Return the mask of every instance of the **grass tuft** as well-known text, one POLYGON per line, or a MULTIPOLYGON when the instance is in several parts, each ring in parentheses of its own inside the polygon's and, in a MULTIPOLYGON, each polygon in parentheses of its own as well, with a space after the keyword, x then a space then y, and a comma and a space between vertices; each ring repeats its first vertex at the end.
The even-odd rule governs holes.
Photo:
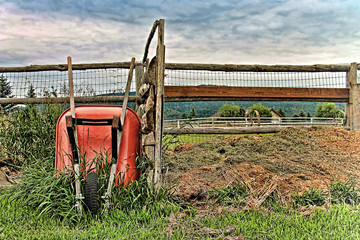
POLYGON ((326 193, 322 190, 316 188, 310 187, 310 189, 306 191, 305 191, 301 194, 297 193, 292 197, 293 201, 293 205, 296 207, 307 206, 321 206, 325 204, 326 197, 326 193))
POLYGON ((249 189, 243 182, 239 181, 228 186, 216 188, 210 191, 209 194, 208 198, 211 199, 215 199, 214 203, 218 203, 224 205, 242 205, 246 199, 248 195, 249 189))
POLYGON ((356 183, 355 181, 350 179, 346 179, 345 181, 341 181, 340 179, 335 179, 337 180, 332 180, 329 185, 329 191, 328 193, 331 199, 331 203, 334 204, 341 204, 358 205, 360 202, 360 196, 359 189, 356 188, 356 183))

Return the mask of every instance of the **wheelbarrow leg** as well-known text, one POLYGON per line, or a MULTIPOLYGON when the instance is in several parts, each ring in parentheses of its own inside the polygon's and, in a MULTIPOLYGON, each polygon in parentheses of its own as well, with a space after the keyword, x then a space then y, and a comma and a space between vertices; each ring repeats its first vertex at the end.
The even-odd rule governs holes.
POLYGON ((108 209, 110 203, 109 200, 114 182, 115 178, 118 160, 118 155, 120 151, 120 147, 122 138, 122 133, 123 133, 121 125, 125 123, 126 110, 129 96, 131 83, 133 74, 133 72, 135 65, 135 58, 132 58, 126 86, 125 90, 124 99, 122 107, 121 118, 114 116, 112 130, 112 134, 113 144, 115 138, 116 140, 116 152, 114 152, 114 144, 113 145, 113 156, 112 154, 113 161, 111 169, 110 174, 107 190, 104 196, 101 197, 105 199, 105 210, 108 209), (116 130, 116 139, 115 137, 115 128, 116 130))
POLYGON ((78 151, 78 144, 76 128, 75 124, 74 124, 72 116, 66 116, 66 125, 69 137, 73 158, 74 164, 75 184, 75 197, 76 201, 75 206, 77 210, 81 213, 82 211, 81 199, 85 199, 84 198, 81 193, 80 180, 79 156, 78 151))
POLYGON ((122 133, 122 128, 119 116, 114 116, 113 119, 111 132, 112 134, 112 164, 108 183, 107 190, 104 196, 101 197, 105 199, 105 209, 109 208, 111 192, 113 187, 113 186, 116 174, 116 172, 118 161, 118 156, 120 148, 122 133))

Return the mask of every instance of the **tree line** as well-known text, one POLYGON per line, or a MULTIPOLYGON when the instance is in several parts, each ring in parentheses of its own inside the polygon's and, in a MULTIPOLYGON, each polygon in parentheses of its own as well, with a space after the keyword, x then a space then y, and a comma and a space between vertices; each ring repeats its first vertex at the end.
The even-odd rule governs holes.
MULTIPOLYGON (((177 114, 179 116, 176 118, 189 119, 214 116, 217 112, 217 116, 226 117, 245 117, 246 113, 248 115, 256 109, 261 117, 272 117, 271 108, 265 106, 261 103, 255 103, 251 106, 246 107, 232 103, 223 103, 216 111, 212 111, 211 115, 208 114, 206 115, 199 114, 196 105, 192 105, 192 106, 188 112, 181 113, 181 115, 177 114)), ((332 103, 325 102, 323 103, 316 103, 316 105, 312 103, 312 105, 316 112, 311 113, 310 111, 306 112, 302 109, 298 109, 297 111, 293 111, 287 112, 281 107, 274 109, 275 111, 285 118, 288 117, 308 118, 313 117, 332 117, 330 118, 339 117, 344 117, 344 105, 332 103)), ((169 118, 169 113, 166 117, 166 111, 173 110, 173 109, 166 107, 165 109, 165 119, 177 119, 175 118, 169 118)), ((285 103, 285 106, 291 105, 291 103, 285 103)), ((202 109, 202 104, 199 104, 200 110, 202 109)), ((180 105, 184 103, 182 103, 176 103, 180 105)))

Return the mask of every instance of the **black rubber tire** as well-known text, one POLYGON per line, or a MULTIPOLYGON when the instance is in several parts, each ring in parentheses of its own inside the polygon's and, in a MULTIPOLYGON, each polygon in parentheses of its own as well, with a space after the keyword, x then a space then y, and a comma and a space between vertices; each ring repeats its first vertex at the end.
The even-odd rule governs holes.
POLYGON ((98 211, 99 206, 98 199, 98 176, 95 172, 91 172, 86 176, 85 183, 85 203, 87 207, 87 208, 92 214, 96 214, 98 211))

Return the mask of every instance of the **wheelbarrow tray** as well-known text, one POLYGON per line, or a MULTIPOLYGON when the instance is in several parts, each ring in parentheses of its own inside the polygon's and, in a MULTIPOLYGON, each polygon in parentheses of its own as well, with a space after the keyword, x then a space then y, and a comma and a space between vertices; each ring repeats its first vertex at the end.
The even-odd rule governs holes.
MULTIPOLYGON (((131 109, 127 108, 126 113, 126 117, 122 126, 123 133, 120 148, 118 155, 115 184, 119 187, 120 180, 127 183, 137 179, 136 158, 140 153, 141 140, 140 139, 140 129, 141 125, 139 116, 131 109)), ((95 167, 94 159, 100 154, 107 156, 109 163, 112 158, 112 143, 111 126, 76 125, 76 127, 80 157, 84 157, 86 164, 86 171, 94 171, 95 167)), ((72 151, 66 126, 66 116, 71 116, 70 109, 66 109, 59 118, 56 128, 56 145, 55 168, 60 171, 73 170, 73 160, 72 151)), ((75 110, 76 118, 97 119, 111 119, 115 116, 121 116, 122 106, 116 105, 76 105, 75 110)), ((84 164, 84 160, 80 161, 84 164)))

